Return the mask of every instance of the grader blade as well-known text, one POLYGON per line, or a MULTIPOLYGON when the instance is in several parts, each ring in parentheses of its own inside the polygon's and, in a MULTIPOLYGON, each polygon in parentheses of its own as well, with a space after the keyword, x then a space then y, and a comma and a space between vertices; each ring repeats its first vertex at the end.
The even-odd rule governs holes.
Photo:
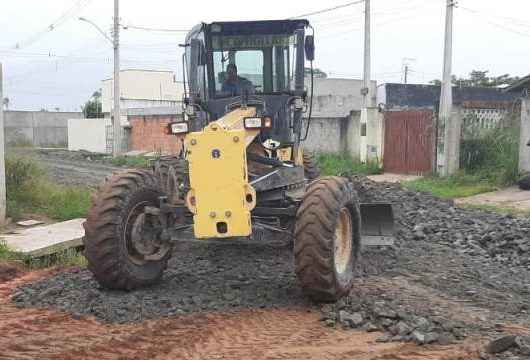
POLYGON ((361 242, 363 246, 390 246, 394 244, 394 219, 392 205, 387 203, 360 203, 361 221, 361 242))

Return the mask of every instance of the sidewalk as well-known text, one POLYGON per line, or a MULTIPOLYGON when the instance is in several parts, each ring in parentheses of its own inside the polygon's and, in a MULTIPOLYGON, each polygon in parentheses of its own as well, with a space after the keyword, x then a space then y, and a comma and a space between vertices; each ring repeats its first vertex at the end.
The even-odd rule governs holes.
POLYGON ((517 187, 510 187, 498 191, 486 193, 464 198, 455 199, 455 203, 459 205, 481 205, 492 206, 516 210, 523 212, 530 212, 530 191, 525 191, 521 190, 517 187))
POLYGON ((413 175, 399 174, 383 173, 385 174, 372 175, 368 176, 369 179, 376 182, 384 182, 399 183, 407 181, 417 180, 417 179, 421 178, 421 176, 413 175))

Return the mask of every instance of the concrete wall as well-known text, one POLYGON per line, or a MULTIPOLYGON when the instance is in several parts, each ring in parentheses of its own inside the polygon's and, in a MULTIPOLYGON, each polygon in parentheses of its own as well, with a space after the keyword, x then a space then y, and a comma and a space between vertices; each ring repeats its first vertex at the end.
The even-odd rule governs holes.
POLYGON ((18 145, 32 145, 38 147, 67 147, 68 141, 68 123, 68 119, 75 118, 82 118, 82 113, 71 112, 11 111, 5 111, 5 123, 4 127, 6 144, 11 146, 18 145))
POLYGON ((324 152, 347 153, 354 158, 359 158, 360 124, 360 112, 353 112, 347 116, 340 118, 312 118, 311 125, 309 130, 308 137, 304 143, 304 147, 315 152, 324 152))
POLYGON ((91 151, 92 152, 105 153, 109 152, 107 145, 107 127, 111 127, 111 123, 110 119, 68 119, 68 149, 72 151, 83 150, 91 151))
MULTIPOLYGON (((327 78, 325 79, 314 79, 314 89, 313 112, 313 116, 325 118, 342 117, 346 117, 353 111, 357 111, 361 110, 362 98, 361 91, 363 83, 362 80, 348 79, 339 79, 327 78)), ((368 105, 373 108, 376 104, 376 82, 372 80, 370 94, 375 94, 371 97, 368 105)), ((310 81, 306 79, 307 90, 309 91, 310 81)))
POLYGON ((530 142, 530 98, 523 98, 521 106, 521 116, 520 139, 519 162, 519 166, 520 172, 525 173, 530 172, 530 147, 526 145, 530 142))

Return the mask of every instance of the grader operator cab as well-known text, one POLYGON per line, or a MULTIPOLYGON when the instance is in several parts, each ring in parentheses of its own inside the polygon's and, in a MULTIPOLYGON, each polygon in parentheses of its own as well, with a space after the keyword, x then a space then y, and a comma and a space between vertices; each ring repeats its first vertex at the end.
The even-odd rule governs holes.
MULTIPOLYGON (((161 277, 172 251, 172 244, 192 229, 196 239, 250 237, 255 229, 265 229, 294 245, 294 258, 297 276, 304 291, 316 300, 332 301, 348 293, 353 283, 353 272, 363 240, 373 244, 391 238, 393 230, 392 208, 387 204, 359 204, 356 191, 348 179, 340 177, 320 177, 316 163, 310 153, 303 150, 302 144, 307 136, 311 120, 312 97, 308 95, 305 82, 306 62, 310 63, 311 74, 314 55, 314 37, 305 33, 311 28, 307 20, 281 20, 275 21, 221 22, 197 25, 188 33, 184 46, 185 119, 168 125, 167 132, 183 145, 180 153, 158 159, 151 170, 129 170, 116 174, 103 185, 95 197, 85 225, 85 252, 91 271, 102 286, 115 289, 132 289, 153 283, 161 277)), ((312 75, 308 87, 312 96, 312 75)))

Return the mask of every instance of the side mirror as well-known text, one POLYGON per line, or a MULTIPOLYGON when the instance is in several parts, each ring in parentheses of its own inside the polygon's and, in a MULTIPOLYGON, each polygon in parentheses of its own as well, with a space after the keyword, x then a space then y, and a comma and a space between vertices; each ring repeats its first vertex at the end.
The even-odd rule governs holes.
POLYGON ((305 37, 305 45, 304 43, 306 58, 307 60, 312 61, 314 60, 315 50, 314 40, 314 36, 313 35, 309 35, 305 37))

